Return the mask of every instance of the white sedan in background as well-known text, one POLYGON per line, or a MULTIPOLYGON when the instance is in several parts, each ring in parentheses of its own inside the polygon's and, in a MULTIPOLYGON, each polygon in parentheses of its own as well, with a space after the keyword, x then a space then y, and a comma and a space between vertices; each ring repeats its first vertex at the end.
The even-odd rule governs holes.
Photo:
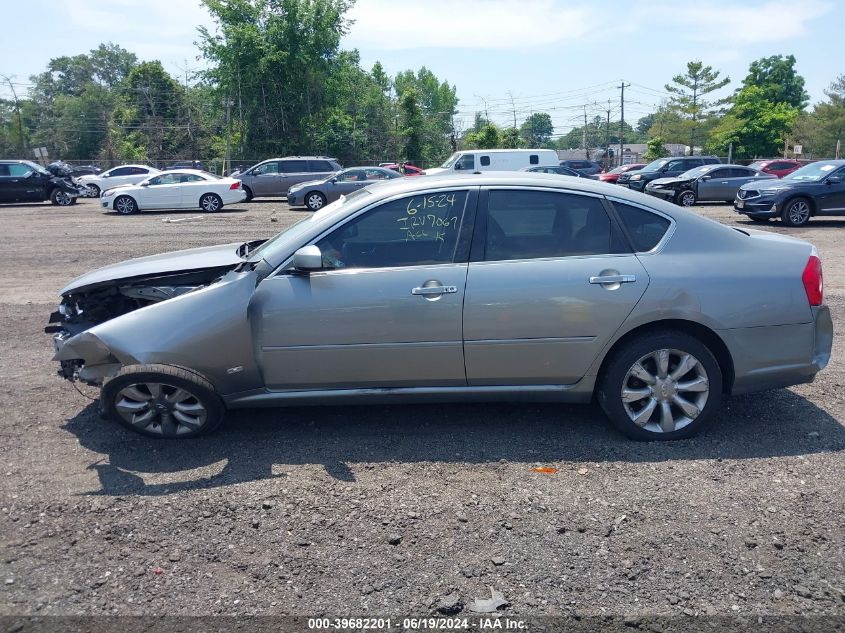
POLYGON ((89 189, 89 197, 95 198, 100 197, 101 192, 114 187, 129 184, 136 184, 155 174, 162 173, 158 169, 143 165, 122 165, 97 174, 87 175, 77 178, 78 182, 89 189))
POLYGON ((166 209, 198 209, 208 212, 217 211, 227 204, 233 204, 246 199, 246 193, 239 180, 231 178, 221 178, 210 173, 198 170, 185 169, 163 172, 150 177, 135 185, 125 185, 105 190, 101 196, 101 203, 104 208, 116 211, 121 214, 131 214, 141 210, 166 209))

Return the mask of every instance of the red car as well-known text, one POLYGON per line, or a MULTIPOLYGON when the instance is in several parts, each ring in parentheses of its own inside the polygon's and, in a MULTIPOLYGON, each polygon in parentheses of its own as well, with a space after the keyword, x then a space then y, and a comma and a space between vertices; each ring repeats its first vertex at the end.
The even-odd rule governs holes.
POLYGON ((759 171, 777 176, 778 178, 782 178, 803 166, 803 163, 796 160, 786 159, 774 159, 768 160, 755 161, 748 166, 759 171))
MULTIPOLYGON (((417 176, 421 176, 426 174, 422 169, 406 163, 404 166, 405 172, 405 177, 417 176)), ((395 163, 391 164, 380 165, 382 166, 395 171, 399 171, 399 165, 395 163)))
POLYGON ((598 175, 598 179, 603 182, 616 183, 620 175, 621 174, 629 171, 641 169, 647 165, 645 164, 636 163, 632 164, 627 164, 617 167, 610 171, 605 173, 601 173, 598 175))

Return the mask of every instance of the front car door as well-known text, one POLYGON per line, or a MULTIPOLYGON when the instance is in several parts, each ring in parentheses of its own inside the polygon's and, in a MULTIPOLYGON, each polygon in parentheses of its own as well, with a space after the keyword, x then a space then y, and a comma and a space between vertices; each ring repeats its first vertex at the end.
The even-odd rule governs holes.
POLYGON ((6 163, 0 165, 0 200, 12 201, 17 200, 44 200, 45 196, 40 176, 30 167, 23 163, 6 163))
MULTIPOLYGON (((254 195, 259 196, 274 195, 279 191, 281 178, 279 174, 279 161, 269 161, 256 166, 250 173, 250 181, 249 185, 252 190, 254 195)), ((286 188, 283 194, 286 194, 286 188)))
POLYGON ((250 317, 256 321, 256 349, 265 384, 269 390, 292 390, 466 385, 462 335, 462 313, 470 237, 475 204, 476 188, 444 188, 381 202, 355 215, 314 241, 323 254, 324 270, 304 274, 284 269, 261 282, 250 304, 250 317))
POLYGON ((147 185, 140 187, 136 195, 139 208, 144 209, 162 209, 177 208, 181 206, 181 182, 179 173, 166 172, 150 178, 147 185))
POLYGON ((696 198, 702 201, 725 200, 729 197, 733 201, 733 195, 727 193, 731 187, 730 179, 731 175, 730 168, 722 167, 711 170, 698 179, 696 186, 696 198))
POLYGON ((326 185, 326 195, 329 202, 335 200, 342 195, 348 194, 368 184, 365 169, 348 169, 338 174, 334 181, 329 181, 326 185))
POLYGON ((845 211, 845 166, 833 172, 825 178, 821 184, 821 190, 817 198, 818 211, 822 214, 842 215, 845 211))
POLYGON ((594 359, 631 312, 649 284, 647 273, 631 250, 600 196, 580 193, 538 189, 492 188, 481 193, 464 303, 464 349, 468 385, 574 384, 583 377, 594 359))

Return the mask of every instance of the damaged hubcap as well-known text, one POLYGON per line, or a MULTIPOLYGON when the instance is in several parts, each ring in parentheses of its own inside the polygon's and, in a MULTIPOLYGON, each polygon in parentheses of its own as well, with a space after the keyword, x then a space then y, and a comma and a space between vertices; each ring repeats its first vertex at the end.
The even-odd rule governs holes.
POLYGON ((198 431, 206 423, 207 411, 198 398, 185 389, 162 383, 145 382, 129 385, 118 392, 114 405, 117 412, 124 420, 141 429, 170 436, 198 431))

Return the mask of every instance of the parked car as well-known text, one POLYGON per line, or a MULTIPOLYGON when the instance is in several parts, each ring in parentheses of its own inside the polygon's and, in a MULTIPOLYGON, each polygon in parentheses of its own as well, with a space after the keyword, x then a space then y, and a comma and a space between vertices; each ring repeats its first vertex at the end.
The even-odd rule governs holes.
POLYGON ((100 197, 101 192, 117 186, 131 184, 136 184, 155 174, 162 173, 157 169, 149 166, 141 165, 122 165, 108 170, 99 174, 82 176, 77 179, 79 183, 87 187, 89 193, 89 197, 100 197))
POLYGON ((688 156, 657 159, 640 170, 632 170, 621 174, 617 180, 617 184, 639 191, 643 191, 648 183, 658 178, 668 178, 678 176, 693 168, 708 164, 719 164, 720 160, 716 157, 688 156))
POLYGON ((99 174, 104 170, 94 165, 71 165, 72 173, 73 177, 77 178, 82 176, 89 175, 95 175, 99 174))
POLYGON ((598 179, 603 182, 616 183, 621 174, 631 171, 639 170, 646 166, 646 164, 640 163, 631 163, 633 164, 628 164, 617 167, 607 172, 598 174, 598 179))
MULTIPOLYGON (((409 177, 426 175, 427 172, 416 166, 405 163, 404 166, 404 175, 409 177)), ((391 170, 399 172, 399 165, 396 163, 386 163, 378 165, 381 167, 384 167, 391 170)))
POLYGON ((586 175, 595 175, 601 173, 602 169, 600 164, 594 161, 586 160, 565 159, 560 161, 560 165, 586 175))
POLYGON ((123 185, 105 190, 101 196, 101 205, 105 208, 126 215, 145 210, 166 209, 197 209, 208 212, 219 211, 225 204, 234 204, 247 198, 239 180, 231 178, 222 178, 204 171, 187 170, 172 170, 154 175, 135 185, 123 185))
POLYGON ((739 231, 657 199, 586 179, 512 172, 496 174, 392 179, 352 193, 267 240, 200 248, 132 260, 84 274, 61 289, 61 305, 50 317, 60 376, 102 386, 101 406, 107 416, 133 430, 157 437, 190 437, 211 431, 221 423, 227 408, 282 405, 473 400, 592 401, 594 397, 617 427, 635 439, 667 440, 692 436, 716 416, 723 396, 810 382, 829 361, 833 335, 829 308, 824 304, 820 258, 811 243, 765 232, 739 231))
POLYGON ((596 177, 587 175, 564 166, 558 165, 552 165, 548 166, 534 166, 524 167, 518 171, 522 171, 536 173, 543 173, 561 175, 584 178, 597 179, 596 177))
POLYGON ((674 202, 679 205, 689 207, 700 201, 714 201, 732 203, 740 186, 749 183, 757 183, 764 180, 777 179, 774 175, 764 173, 751 168, 739 165, 705 165, 690 170, 674 178, 659 178, 648 183, 645 189, 646 193, 674 202))
POLYGON ((325 178, 341 170, 341 165, 333 158, 316 156, 312 157, 304 156, 277 158, 266 160, 237 175, 242 182, 248 200, 255 197, 276 196, 284 196, 292 186, 302 182, 325 178))
POLYGON ((73 204, 82 190, 77 187, 65 177, 52 173, 40 165, 30 161, 22 160, 0 160, 0 202, 39 202, 48 200, 53 204, 59 206, 65 206, 73 204))
POLYGON ((340 196, 349 194, 359 189, 383 180, 401 178, 402 174, 387 168, 377 167, 352 167, 323 179, 305 182, 293 186, 287 193, 287 201, 290 206, 305 206, 314 211, 321 209, 328 203, 337 200, 340 196))
POLYGON ((750 164, 749 167, 782 178, 802 167, 802 163, 796 160, 786 159, 774 159, 768 160, 756 161, 750 164))
POLYGON ((171 164, 161 169, 165 171, 181 169, 193 169, 203 171, 205 169, 202 161, 198 160, 189 160, 187 161, 178 161, 171 164))
POLYGON ((811 163, 789 174, 782 179, 746 184, 739 188, 734 203, 735 210, 756 221, 765 222, 772 218, 780 218, 785 225, 793 227, 806 225, 812 217, 823 216, 845 216, 845 160, 828 160, 811 163))
POLYGON ((559 165, 557 154, 554 150, 546 149, 489 149, 485 150, 470 150, 454 152, 441 167, 426 170, 426 175, 433 175, 447 173, 464 173, 494 171, 515 171, 524 167, 536 165, 540 166, 559 165))

